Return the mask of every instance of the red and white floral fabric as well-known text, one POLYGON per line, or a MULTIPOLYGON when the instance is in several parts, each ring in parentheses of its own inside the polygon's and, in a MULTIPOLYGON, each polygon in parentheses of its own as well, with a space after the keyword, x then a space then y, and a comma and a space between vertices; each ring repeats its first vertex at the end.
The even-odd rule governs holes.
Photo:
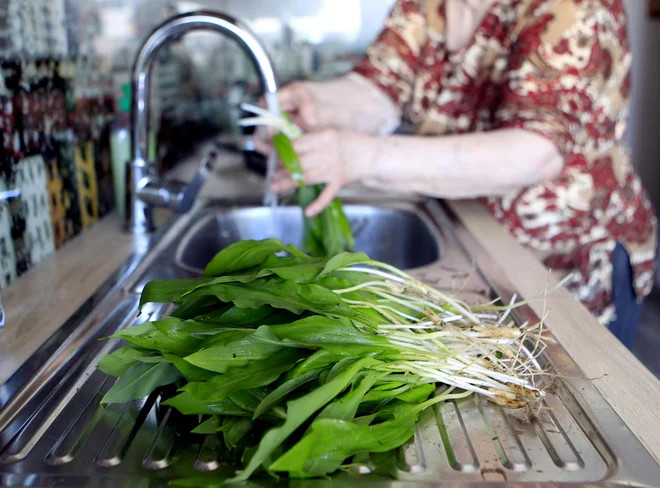
POLYGON ((653 287, 656 247, 656 217, 639 179, 633 171, 630 154, 624 140, 629 109, 631 56, 627 32, 627 21, 622 0, 497 0, 466 47, 451 53, 445 47, 446 0, 398 0, 388 20, 385 28, 355 71, 373 82, 400 107, 405 121, 419 134, 440 135, 517 128, 533 131, 552 140, 566 161, 559 178, 501 197, 484 200, 493 214, 520 242, 539 252, 549 268, 573 273, 568 287, 605 324, 613 320, 611 252, 619 241, 630 255, 634 276, 634 289, 641 300, 653 287))

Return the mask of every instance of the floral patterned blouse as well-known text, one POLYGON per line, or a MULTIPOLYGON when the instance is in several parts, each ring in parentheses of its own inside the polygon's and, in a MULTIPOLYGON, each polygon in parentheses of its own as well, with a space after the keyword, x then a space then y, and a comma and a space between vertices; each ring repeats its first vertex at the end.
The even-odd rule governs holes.
POLYGON ((450 53, 445 47, 445 0, 398 0, 383 31, 355 71, 373 82, 394 101, 416 133, 436 135, 518 128, 538 133, 553 141, 566 162, 559 178, 529 187, 508 196, 484 199, 492 214, 523 244, 537 251, 550 269, 573 273, 567 287, 605 324, 614 319, 611 254, 619 241, 630 255, 636 293, 640 300, 650 292, 654 282, 657 222, 647 196, 632 167, 629 151, 624 142, 629 110, 631 56, 627 34, 627 21, 622 0, 497 0, 466 47, 450 53))

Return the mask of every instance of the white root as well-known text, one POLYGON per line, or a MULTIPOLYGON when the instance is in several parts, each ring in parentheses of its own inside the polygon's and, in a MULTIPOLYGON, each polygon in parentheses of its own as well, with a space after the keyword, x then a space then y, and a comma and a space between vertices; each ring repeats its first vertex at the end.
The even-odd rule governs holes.
POLYGON ((544 333, 545 314, 539 323, 531 325, 527 322, 518 328, 510 317, 511 311, 527 303, 516 302, 517 296, 513 297, 507 306, 501 307, 489 304, 473 311, 467 304, 446 295, 389 266, 370 262, 368 267, 350 267, 342 270, 370 275, 376 279, 347 289, 336 291, 340 295, 355 291, 367 292, 379 297, 377 304, 361 304, 379 311, 387 323, 375 326, 371 331, 387 339, 399 350, 398 361, 383 365, 383 370, 395 373, 403 372, 423 378, 425 382, 437 382, 485 396, 494 403, 511 408, 518 408, 532 404, 544 396, 543 391, 536 387, 536 379, 549 375, 541 368, 538 358, 546 348, 544 333), (531 351, 525 344, 531 344, 531 351))

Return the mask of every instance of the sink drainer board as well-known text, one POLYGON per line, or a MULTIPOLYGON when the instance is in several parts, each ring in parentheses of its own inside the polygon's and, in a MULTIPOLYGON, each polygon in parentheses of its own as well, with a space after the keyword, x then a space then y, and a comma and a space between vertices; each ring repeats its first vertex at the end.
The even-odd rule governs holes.
MULTIPOLYGON (((232 210, 210 205, 183 227, 185 232, 165 234, 155 246, 154 258, 136 271, 115 279, 110 292, 81 319, 73 318, 0 389, 0 477, 3 486, 166 486, 171 479, 226 472, 224 443, 215 436, 192 436, 181 428, 182 416, 159 403, 166 392, 158 390, 147 398, 125 405, 99 406, 99 401, 115 380, 94 369, 98 360, 119 344, 115 341, 97 341, 123 327, 155 318, 169 311, 163 306, 153 306, 137 314, 138 295, 134 292, 147 278, 191 276, 174 257, 209 216, 222 213, 225 219, 232 210)), ((414 439, 400 450, 396 464, 391 468, 397 479, 372 474, 369 460, 363 460, 349 473, 342 473, 329 480, 291 481, 290 486, 358 485, 379 487, 448 486, 500 486, 506 482, 521 486, 536 486, 540 483, 616 486, 660 486, 660 468, 591 384, 559 346, 551 346, 544 360, 553 364, 568 379, 557 381, 541 409, 530 413, 511 412, 477 397, 439 405, 422 414, 414 439)), ((456 253, 477 261, 484 285, 506 298, 509 294, 493 263, 487 263, 462 226, 447 210, 435 203, 399 204, 394 208, 431 226, 441 258, 429 267, 447 268, 443 261, 450 258, 452 268, 457 267, 456 253)), ((273 486, 273 479, 255 479, 250 486, 273 486)), ((529 320, 534 312, 523 306, 520 319, 529 320)))

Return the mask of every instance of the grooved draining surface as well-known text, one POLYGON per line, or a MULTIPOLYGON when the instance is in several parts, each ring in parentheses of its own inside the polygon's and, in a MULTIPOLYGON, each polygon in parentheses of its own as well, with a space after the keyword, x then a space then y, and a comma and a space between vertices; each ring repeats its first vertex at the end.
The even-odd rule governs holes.
MULTIPOLYGON (((101 405, 99 401, 115 380, 88 366, 83 371, 84 382, 72 375, 65 376, 33 409, 20 419, 10 438, 3 436, 3 448, 0 457, 0 471, 6 475, 29 468, 33 472, 64 476, 89 477, 100 475, 160 479, 165 480, 179 476, 192 476, 199 472, 222 471, 227 452, 221 437, 187 435, 176 427, 181 418, 178 413, 160 405, 162 392, 156 392, 144 399, 123 405, 101 405)), ((609 467, 557 394, 549 394, 542 408, 533 413, 513 413, 475 396, 464 400, 442 404, 423 413, 415 438, 401 450, 397 469, 399 479, 413 481, 542 481, 546 480, 580 482, 598 481, 606 477, 609 467)), ((370 472, 369 460, 365 460, 359 472, 370 472)))

